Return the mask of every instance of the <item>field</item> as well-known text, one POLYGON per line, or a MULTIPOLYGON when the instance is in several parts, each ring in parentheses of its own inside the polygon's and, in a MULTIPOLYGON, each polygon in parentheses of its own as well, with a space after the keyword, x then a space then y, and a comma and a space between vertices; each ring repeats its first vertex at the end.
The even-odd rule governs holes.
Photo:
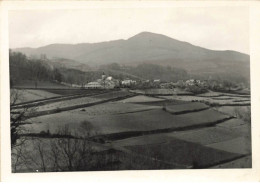
POLYGON ((252 164, 252 157, 250 156, 246 156, 232 161, 230 162, 224 163, 214 166, 210 167, 213 169, 224 168, 251 168, 251 165, 249 164, 252 164))
POLYGON ((199 126, 216 124, 216 123, 229 118, 229 116, 224 115, 213 110, 207 110, 199 112, 192 113, 188 116, 184 115, 172 115, 162 110, 158 109, 130 113, 120 114, 110 114, 97 116, 93 115, 90 116, 86 114, 77 112, 64 112, 50 115, 40 116, 32 119, 33 124, 28 125, 24 126, 32 132, 40 133, 42 131, 46 131, 49 129, 51 133, 56 133, 62 126, 66 125, 70 125, 73 129, 77 129, 83 131, 80 126, 82 122, 86 121, 90 123, 94 130, 100 135, 115 134, 117 137, 124 136, 124 133, 130 132, 142 134, 146 132, 152 131, 154 132, 162 130, 176 130, 199 126))
POLYGON ((193 93, 177 88, 173 88, 175 89, 153 89, 137 90, 133 90, 131 91, 138 94, 149 95, 163 95, 161 96, 166 95, 192 95, 193 93))
POLYGON ((202 102, 212 106, 250 106, 250 98, 248 97, 243 96, 243 97, 235 95, 234 96, 230 96, 226 94, 224 95, 219 94, 217 97, 213 96, 213 97, 208 95, 204 97, 205 96, 200 95, 200 96, 161 96, 158 97, 169 100, 177 100, 193 102, 202 102))
POLYGON ((216 143, 229 140, 240 136, 239 133, 233 132, 225 128, 217 127, 211 127, 209 128, 205 128, 188 131, 177 132, 167 133, 166 135, 170 137, 172 137, 190 142, 193 142, 198 144, 205 145, 216 143))
POLYGON ((85 107, 91 105, 107 102, 105 101, 114 101, 122 98, 126 98, 132 95, 130 94, 132 93, 117 91, 112 91, 110 92, 101 92, 97 94, 94 92, 88 92, 89 94, 78 95, 72 96, 73 95, 64 96, 59 98, 48 100, 42 100, 39 102, 31 102, 27 104, 23 105, 19 105, 15 107, 13 107, 19 111, 24 107, 29 107, 33 105, 36 105, 37 112, 34 112, 34 114, 31 114, 30 117, 49 114, 58 113, 56 112, 71 110, 78 108, 85 107))
POLYGON ((122 100, 121 101, 121 102, 126 103, 141 103, 145 102, 145 103, 149 102, 147 103, 152 102, 160 102, 165 100, 163 99, 157 98, 145 96, 144 95, 140 95, 138 96, 134 96, 136 97, 129 98, 122 100))
POLYGON ((178 104, 176 105, 166 105, 165 108, 166 111, 171 113, 174 114, 179 114, 198 111, 204 110, 210 107, 202 103, 195 102, 195 103, 178 104))
MULTIPOLYGON (((120 160, 103 169, 171 169, 194 168, 228 168, 237 167, 240 163, 242 167, 251 167, 250 159, 244 157, 251 155, 251 128, 249 123, 237 117, 237 111, 242 112, 248 110, 250 106, 242 104, 240 100, 250 101, 250 98, 245 95, 229 94, 211 92, 197 96, 193 95, 149 96, 137 94, 124 90, 91 92, 85 90, 86 96, 78 96, 82 91, 76 91, 72 98, 47 103, 37 106, 36 114, 27 120, 28 124, 22 125, 24 137, 42 138, 49 142, 53 138, 68 137, 81 139, 87 137, 92 143, 92 145, 114 151, 112 155, 118 155, 120 152, 120 160), (64 128, 70 129, 66 136, 63 134, 64 128), (215 103, 213 107, 210 103, 215 103)), ((69 96, 56 93, 58 97, 69 96)), ((45 150, 51 150, 47 146, 45 150)), ((49 91, 50 95, 55 93, 49 91)))
POLYGON ((51 93, 53 93, 61 95, 68 95, 83 94, 88 94, 97 93, 106 92, 106 90, 98 89, 44 89, 47 91, 51 93))
MULTIPOLYGON (((37 88, 52 89, 67 89, 72 88, 67 86, 63 85, 62 85, 58 83, 47 81, 38 81, 37 84, 37 88)), ((30 88, 35 88, 35 81, 31 80, 23 80, 19 82, 15 85, 14 89, 15 88, 27 89, 30 88)))
POLYGON ((21 90, 23 89, 15 89, 17 90, 11 89, 11 92, 9 93, 16 93, 13 91, 15 91, 20 94, 20 98, 19 99, 16 103, 17 105, 17 103, 21 103, 30 101, 34 101, 36 100, 49 98, 58 97, 61 95, 53 93, 43 90, 39 90, 27 89, 21 90))
POLYGON ((129 146, 125 148, 137 153, 140 153, 154 157, 154 158, 166 161, 170 163, 175 163, 193 167, 194 168, 198 168, 207 167, 212 165, 221 163, 222 161, 226 161, 231 159, 235 159, 241 156, 241 155, 233 153, 226 152, 221 150, 218 150, 188 142, 181 140, 175 139, 162 144, 141 145, 129 146))
POLYGON ((230 114, 228 115, 236 116, 238 112, 243 112, 241 113, 248 111, 248 108, 250 111, 250 106, 221 106, 223 107, 219 106, 221 107, 217 107, 213 108, 223 113, 230 114))

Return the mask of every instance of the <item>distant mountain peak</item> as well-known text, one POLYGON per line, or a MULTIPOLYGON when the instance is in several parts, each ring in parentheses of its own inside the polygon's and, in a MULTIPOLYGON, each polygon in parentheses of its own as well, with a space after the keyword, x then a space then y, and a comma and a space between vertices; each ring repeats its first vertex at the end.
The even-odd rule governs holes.
POLYGON ((151 32, 145 31, 144 32, 140 32, 140 33, 133 36, 128 39, 129 40, 133 39, 148 38, 164 38, 173 39, 169 37, 161 34, 151 32))
POLYGON ((174 45, 177 47, 185 45, 190 46, 188 45, 192 45, 190 43, 181 41, 179 40, 174 39, 168 36, 161 34, 144 31, 134 36, 129 38, 127 41, 140 43, 145 44, 149 44, 154 43, 152 44, 156 45, 160 47, 163 46, 165 47, 174 45))

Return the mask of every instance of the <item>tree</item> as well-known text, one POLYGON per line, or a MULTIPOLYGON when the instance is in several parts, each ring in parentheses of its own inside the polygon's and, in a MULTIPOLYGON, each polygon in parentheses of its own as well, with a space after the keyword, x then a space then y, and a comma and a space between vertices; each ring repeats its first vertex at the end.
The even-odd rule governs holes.
POLYGON ((227 88, 229 92, 231 89, 234 85, 231 81, 225 80, 224 79, 223 84, 224 88, 226 89, 227 88))
POLYGON ((56 68, 55 68, 53 72, 54 78, 54 80, 59 81, 57 82, 62 82, 63 77, 59 70, 56 68))
POLYGON ((11 142, 11 146, 12 148, 15 146, 23 144, 23 143, 25 139, 21 139, 20 135, 25 132, 25 131, 22 126, 24 123, 25 125, 25 120, 28 124, 29 120, 28 119, 30 115, 34 113, 36 108, 34 105, 34 107, 20 106, 20 107, 15 104, 22 100, 22 94, 19 90, 13 89, 11 89, 10 98, 10 122, 11 142), (19 139, 19 143, 18 141, 19 139))
POLYGON ((33 171, 37 170, 42 171, 75 171, 92 170, 103 169, 105 165, 106 165, 113 160, 115 160, 110 158, 107 153, 97 151, 94 146, 98 143, 95 143, 90 140, 90 136, 97 133, 93 131, 93 127, 90 122, 84 121, 81 124, 85 131, 83 135, 79 135, 72 130, 68 125, 61 127, 58 131, 59 137, 51 137, 47 139, 35 138, 31 138, 27 140, 21 145, 17 146, 12 150, 14 150, 12 160, 13 172, 17 172, 17 170, 22 169, 26 171, 33 171))
POLYGON ((75 77, 74 76, 69 74, 67 77, 67 82, 71 84, 71 87, 72 85, 75 81, 75 77))

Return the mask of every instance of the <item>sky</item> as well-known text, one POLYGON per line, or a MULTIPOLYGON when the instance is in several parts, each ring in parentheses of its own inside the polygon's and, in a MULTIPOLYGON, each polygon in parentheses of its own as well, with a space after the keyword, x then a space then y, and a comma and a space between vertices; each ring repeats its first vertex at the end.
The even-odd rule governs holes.
POLYGON ((77 44, 78 43, 93 43, 121 39, 127 39, 141 32, 145 31, 162 34, 178 40, 185 41, 195 45, 214 50, 233 50, 249 54, 249 11, 247 7, 223 7, 180 8, 107 8, 76 10, 18 10, 9 12, 9 48, 32 47, 39 47, 55 43, 77 44))

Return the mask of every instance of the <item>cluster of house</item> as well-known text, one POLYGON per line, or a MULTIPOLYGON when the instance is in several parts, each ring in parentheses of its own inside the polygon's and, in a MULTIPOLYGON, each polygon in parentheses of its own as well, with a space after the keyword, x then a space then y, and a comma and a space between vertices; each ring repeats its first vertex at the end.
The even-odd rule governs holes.
POLYGON ((171 89, 176 87, 180 87, 195 86, 206 87, 208 82, 204 81, 195 79, 190 79, 185 81, 181 80, 175 83, 173 82, 163 82, 162 83, 160 79, 138 81, 130 79, 126 79, 121 81, 117 79, 115 79, 111 76, 107 76, 103 73, 101 77, 101 79, 97 79, 96 81, 88 82, 90 83, 80 85, 76 84, 68 84, 64 82, 61 82, 62 84, 67 85, 78 88, 97 89, 113 89, 117 87, 132 87, 138 84, 140 85, 140 83, 145 86, 145 84, 155 85, 160 88, 171 89))
POLYGON ((184 83, 188 86, 195 86, 206 87, 207 86, 207 82, 205 81, 195 79, 192 79, 188 80, 184 83))
POLYGON ((119 86, 120 83, 119 80, 114 79, 112 76, 106 76, 103 72, 103 76, 102 74, 101 79, 98 79, 95 81, 87 83, 84 87, 90 89, 112 89, 119 86))
MULTIPOLYGON (((108 89, 112 89, 116 87, 131 87, 135 85, 140 82, 134 81, 136 80, 127 79, 120 81, 110 76, 105 76, 107 75, 103 74, 101 79, 95 80, 97 81, 90 82, 84 86, 86 87, 84 88, 95 89, 99 89, 103 88, 108 89)), ((156 79, 154 80, 145 80, 141 82, 142 84, 151 83, 156 85, 156 84, 160 85, 157 87, 164 88, 173 88, 181 86, 191 86, 195 85, 197 86, 204 87, 208 84, 204 81, 193 79, 191 79, 186 81, 182 81, 182 80, 175 83, 173 82, 168 82, 162 83, 160 79, 156 79)))
POLYGON ((207 87, 207 82, 202 80, 192 79, 188 79, 190 80, 182 81, 184 80, 180 80, 177 82, 170 82, 160 83, 160 88, 170 88, 183 87, 192 86, 207 87))
POLYGON ((102 74, 101 79, 98 79, 95 81, 87 83, 84 87, 90 89, 112 89, 118 87, 130 87, 137 84, 137 81, 129 79, 122 80, 122 81, 115 79, 111 76, 106 76, 103 72, 103 76, 102 74))

